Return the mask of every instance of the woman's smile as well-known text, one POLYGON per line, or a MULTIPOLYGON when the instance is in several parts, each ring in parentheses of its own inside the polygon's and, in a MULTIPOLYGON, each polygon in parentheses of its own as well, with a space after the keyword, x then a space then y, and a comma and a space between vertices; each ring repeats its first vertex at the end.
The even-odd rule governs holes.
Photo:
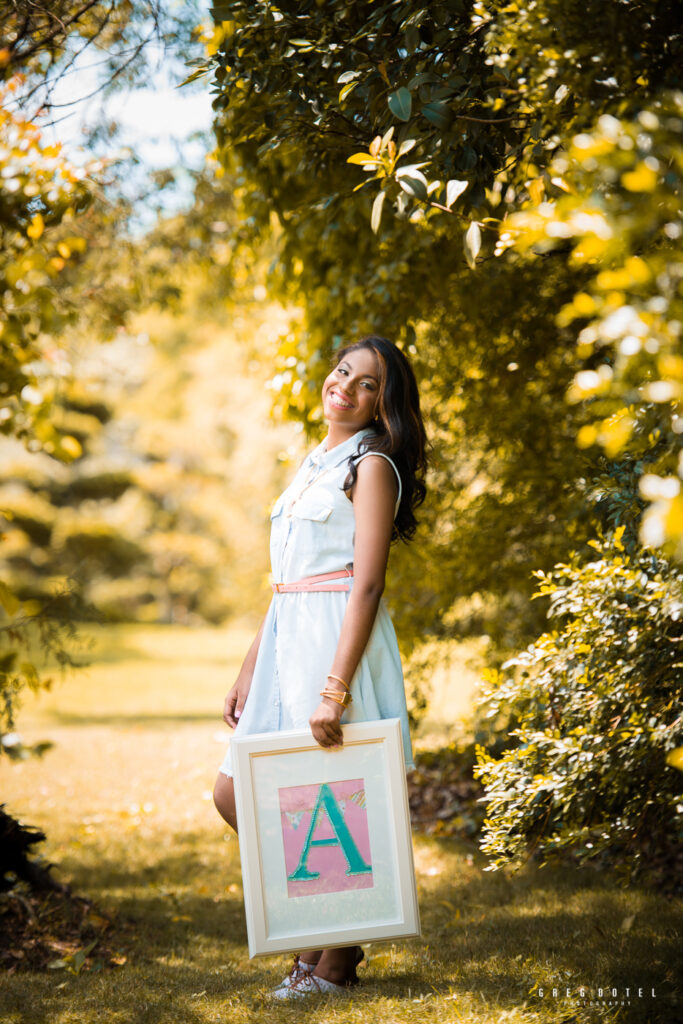
POLYGON ((329 392, 329 396, 330 402, 338 408, 343 409, 350 409, 354 407, 352 402, 347 399, 341 392, 336 389, 331 389, 329 392))

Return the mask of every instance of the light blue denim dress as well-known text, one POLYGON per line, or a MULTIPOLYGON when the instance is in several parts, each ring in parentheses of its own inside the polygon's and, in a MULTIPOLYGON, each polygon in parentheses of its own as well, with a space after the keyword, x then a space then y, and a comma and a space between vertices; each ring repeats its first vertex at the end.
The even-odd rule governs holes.
MULTIPOLYGON (((319 703, 334 658, 350 591, 331 591, 275 593, 266 615, 250 691, 234 736, 294 729, 309 729, 309 718, 319 703)), ((349 458, 357 452, 361 440, 373 430, 367 427, 327 452, 325 440, 306 457, 292 482, 278 499, 271 512, 271 567, 274 582, 296 582, 302 578, 343 569, 353 564, 355 525, 353 505, 342 488, 349 470, 349 458)), ((374 626, 351 685, 353 701, 343 714, 342 724, 396 717, 401 720, 406 769, 414 768, 401 663, 395 632, 387 609, 381 599, 374 626)), ((220 769, 227 776, 233 775, 229 747, 220 769)), ((401 481, 394 462, 385 456, 395 470, 399 487, 395 513, 401 497, 401 481)))

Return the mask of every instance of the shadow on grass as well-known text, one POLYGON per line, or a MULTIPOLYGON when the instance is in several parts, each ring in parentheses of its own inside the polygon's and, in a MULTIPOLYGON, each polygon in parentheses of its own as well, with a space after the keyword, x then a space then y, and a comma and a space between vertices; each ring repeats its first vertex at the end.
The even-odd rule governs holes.
MULTIPOLYGON (((620 890, 611 878, 589 871, 531 867, 516 875, 482 872, 482 858, 465 856, 474 848, 453 842, 429 840, 423 846, 437 854, 442 873, 419 875, 423 939, 366 946, 371 964, 360 971, 363 984, 353 992, 353 1001, 374 1012, 378 1000, 399 1000, 407 1013, 418 1013, 415 1001, 424 1000, 425 1020, 430 1014, 428 1002, 450 995, 479 1000, 497 1014, 525 1006, 541 1020, 581 1022, 606 1018, 610 1008, 599 1005, 598 989, 617 989, 617 1000, 628 1000, 618 1019, 625 1024, 674 1024, 682 1019, 674 971, 679 949, 680 914, 675 903, 640 889, 620 890), (576 1003, 581 986, 598 1005, 592 1009, 576 1003), (543 1003, 533 985, 544 988, 543 1003), (572 991, 572 1001, 563 997, 566 987, 572 991), (552 987, 561 991, 553 1004, 552 987)), ((223 872, 217 850, 208 851, 201 833, 176 833, 152 863, 136 866, 115 856, 75 869, 74 888, 108 904, 115 900, 127 966, 119 973, 88 974, 67 980, 71 998, 93 999, 98 985, 107 1001, 107 1020, 146 1024, 204 1024, 209 1006, 229 1021, 231 1005, 258 1022, 298 1020, 320 1012, 319 1000, 294 1006, 270 1005, 265 996, 287 971, 287 957, 248 960, 243 903, 239 886, 226 893, 227 883, 238 877, 236 848, 232 848, 223 872)), ((60 997, 46 983, 44 1013, 33 999, 21 1007, 16 1024, 52 1024, 60 997)))
MULTIPOLYGON (((532 1006, 540 1000, 532 989, 535 984, 543 988, 547 1000, 556 987, 561 998, 569 987, 573 1000, 584 987, 588 1000, 616 988, 618 1001, 629 1001, 619 1020, 675 1023, 682 1021, 680 979, 674 965, 678 963, 682 922, 680 904, 642 888, 621 889, 612 876, 589 869, 530 866, 518 873, 480 871, 476 877, 439 879, 421 894, 424 937, 437 953, 439 986, 480 993, 507 1009, 520 1006, 525 1000, 532 1006)), ((446 851, 450 843, 437 840, 436 845, 446 851)), ((483 858, 476 856, 476 865, 483 868, 483 858)))

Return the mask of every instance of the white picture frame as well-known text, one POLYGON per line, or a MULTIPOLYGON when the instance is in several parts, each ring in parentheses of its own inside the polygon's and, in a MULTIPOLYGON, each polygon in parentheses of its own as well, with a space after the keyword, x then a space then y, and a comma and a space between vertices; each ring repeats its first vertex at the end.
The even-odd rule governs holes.
POLYGON ((233 738, 231 743, 249 956, 253 957, 417 936, 421 934, 413 857, 405 767, 399 718, 343 726, 344 743, 341 749, 324 749, 315 742, 309 730, 259 734, 233 738))

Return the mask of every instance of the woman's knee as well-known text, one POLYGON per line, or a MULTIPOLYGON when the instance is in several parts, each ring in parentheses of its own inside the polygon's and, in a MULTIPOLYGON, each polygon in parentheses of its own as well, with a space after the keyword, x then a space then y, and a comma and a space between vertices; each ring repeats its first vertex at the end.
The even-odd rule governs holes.
POLYGON ((214 802, 218 811, 227 823, 237 832, 237 828, 234 789, 234 782, 232 778, 227 776, 221 772, 219 773, 214 787, 213 796, 214 802))

